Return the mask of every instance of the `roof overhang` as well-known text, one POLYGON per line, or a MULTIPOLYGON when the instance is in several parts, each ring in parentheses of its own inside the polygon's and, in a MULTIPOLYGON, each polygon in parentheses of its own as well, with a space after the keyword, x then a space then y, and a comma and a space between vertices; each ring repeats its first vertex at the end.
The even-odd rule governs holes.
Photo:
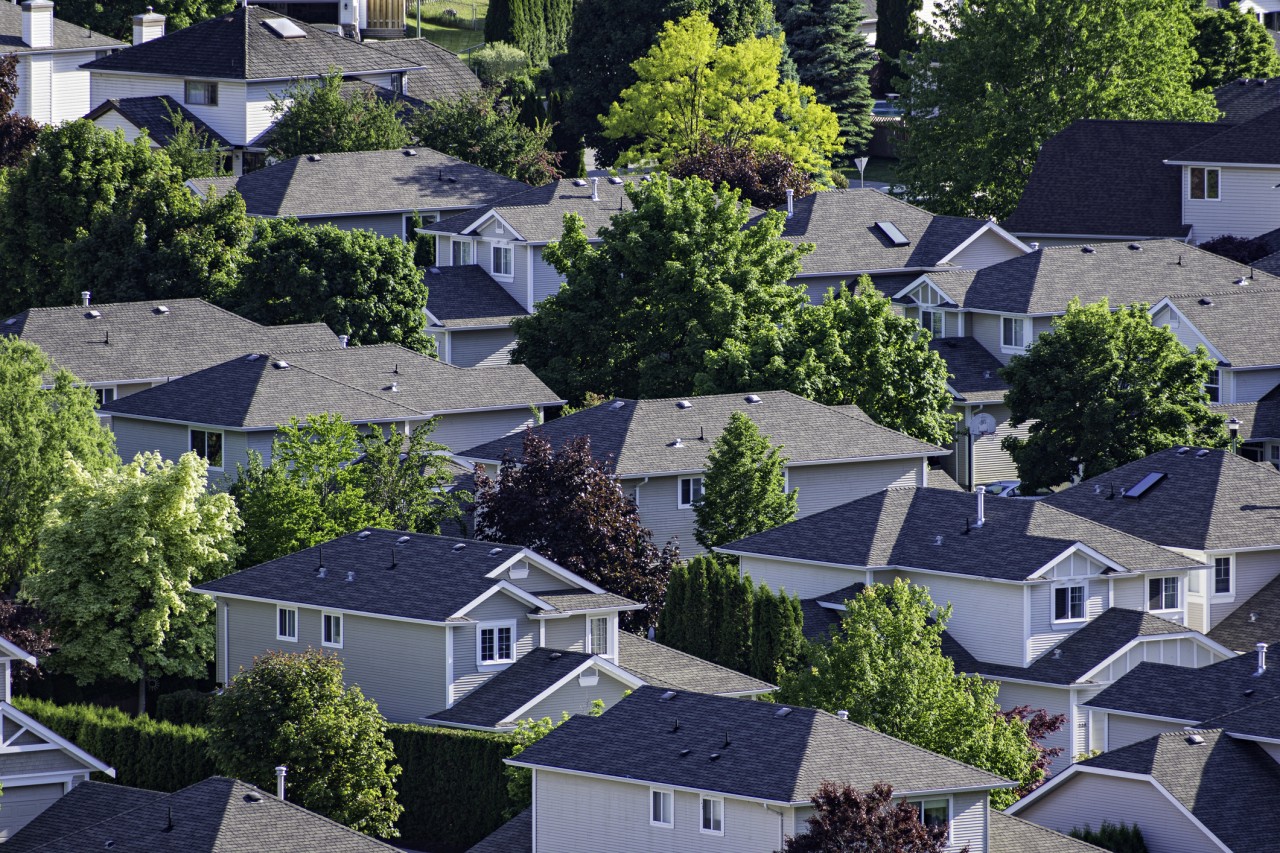
POLYGON ((338 605, 310 604, 293 600, 256 596, 205 589, 201 587, 194 587, 192 591, 217 599, 239 600, 293 607, 313 607, 347 615, 351 615, 395 621, 444 627, 460 623, 441 620, 433 620, 399 616, 382 613, 350 609, 338 605))
POLYGON ((1176 160, 1163 160, 1164 165, 1189 166, 1200 166, 1214 168, 1245 168, 1268 169, 1280 169, 1280 163, 1254 163, 1210 161, 1176 160))
POLYGON ((115 769, 95 757, 7 702, 0 701, 0 714, 17 722, 25 728, 34 732, 40 737, 70 754, 90 768, 106 774, 113 778, 117 775, 115 769))

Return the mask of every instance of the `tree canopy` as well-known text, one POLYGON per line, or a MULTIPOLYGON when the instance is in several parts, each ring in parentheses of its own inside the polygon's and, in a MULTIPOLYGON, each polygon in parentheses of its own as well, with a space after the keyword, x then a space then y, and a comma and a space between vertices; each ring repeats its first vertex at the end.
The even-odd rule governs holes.
POLYGON ((493 92, 489 91, 445 101, 434 101, 411 120, 411 132, 417 143, 537 187, 560 177, 559 166, 560 155, 548 150, 552 127, 545 123, 532 128, 521 123, 516 112, 493 92))
POLYGON ((576 0, 490 0, 485 18, 484 39, 486 43, 507 42, 523 51, 533 65, 543 65, 551 57, 565 52, 573 23, 576 0))
POLYGON ((1210 91, 1194 91, 1197 57, 1191 43, 1195 30, 1186 0, 1047 0, 975 0, 940 6, 938 31, 927 35, 903 68, 910 81, 903 96, 906 138, 898 175, 911 198, 919 198, 933 213, 1006 217, 1014 210, 1044 141, 1078 119, 1145 119, 1213 121, 1219 117, 1210 91))
POLYGON ((733 412, 724 431, 712 444, 703 478, 703 496, 694 503, 695 535, 699 544, 709 550, 792 521, 796 518, 798 489, 786 490, 785 458, 780 447, 771 444, 768 436, 762 435, 754 421, 744 412, 733 412))
POLYGON ((226 165, 227 155, 217 147, 208 133, 197 129, 194 123, 164 103, 173 132, 163 149, 183 180, 224 176, 231 174, 226 165))
POLYGON ((923 0, 876 0, 876 48, 886 59, 896 63, 903 51, 913 51, 918 43, 919 23, 917 17, 923 7, 923 0))
MULTIPOLYGON (((134 4, 117 0, 60 0, 57 6, 57 19, 68 21, 123 41, 131 41, 132 33, 131 24, 133 15, 146 10, 134 4)), ((173 32, 232 11, 237 4, 233 0, 157 0, 149 4, 156 13, 164 15, 166 32, 173 32)))
POLYGON ((1222 416, 1210 410, 1205 388, 1217 368, 1202 346, 1189 352, 1168 328, 1154 326, 1145 305, 1139 304, 1112 310, 1106 300, 1083 306, 1074 298, 1064 315, 1054 319, 1051 333, 1042 334, 1022 355, 1014 356, 1001 373, 1010 386, 1005 398, 1015 426, 1032 420, 1027 439, 1007 435, 1001 444, 1014 460, 1023 483, 1030 489, 1055 487, 1082 474, 1086 479, 1174 445, 1223 446, 1226 442, 1222 416))
POLYGON ((272 153, 282 160, 301 155, 394 149, 409 145, 410 136, 401 119, 403 105, 377 97, 372 90, 358 86, 349 92, 343 92, 344 81, 341 69, 332 69, 319 79, 296 81, 280 95, 272 94, 271 112, 277 120, 271 130, 269 143, 272 153))
POLYGON ((0 169, 18 165, 34 145, 39 135, 39 124, 28 116, 15 112, 15 104, 19 89, 18 68, 18 57, 14 53, 0 58, 0 169))
POLYGON ((675 160, 668 171, 674 178, 700 177, 718 188, 723 184, 739 192, 744 200, 761 209, 769 209, 780 206, 786 201, 788 188, 796 199, 813 193, 813 181, 784 154, 776 151, 762 154, 746 143, 728 144, 706 140, 697 151, 675 160))
POLYGON ((812 799, 814 811, 807 819, 807 832, 786 838, 782 853, 844 853, 855 850, 859 853, 944 853, 948 843, 948 826, 928 826, 916 806, 903 800, 894 801, 892 786, 878 782, 867 792, 824 781, 812 799))
POLYGON ((1253 15, 1234 2, 1220 8, 1198 0, 1187 0, 1196 32, 1191 42, 1197 56, 1196 70, 1198 74, 1192 84, 1194 89, 1211 88, 1243 78, 1269 78, 1280 76, 1280 57, 1271 34, 1253 15))

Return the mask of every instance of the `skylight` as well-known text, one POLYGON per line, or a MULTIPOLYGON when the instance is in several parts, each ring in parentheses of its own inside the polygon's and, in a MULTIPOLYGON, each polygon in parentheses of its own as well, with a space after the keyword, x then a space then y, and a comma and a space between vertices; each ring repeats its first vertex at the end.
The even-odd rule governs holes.
POLYGON ((1144 493, 1166 477, 1165 472, 1150 472, 1135 485, 1130 489, 1124 493, 1124 497, 1134 499, 1140 498, 1144 493))
POLYGON ((272 18, 264 20, 264 25, 281 38, 286 39, 292 39, 307 38, 306 32, 296 25, 293 21, 283 18, 272 18))
POLYGON ((899 247, 909 245, 910 241, 898 228, 895 224, 889 221, 877 221, 875 224, 892 244, 899 247))

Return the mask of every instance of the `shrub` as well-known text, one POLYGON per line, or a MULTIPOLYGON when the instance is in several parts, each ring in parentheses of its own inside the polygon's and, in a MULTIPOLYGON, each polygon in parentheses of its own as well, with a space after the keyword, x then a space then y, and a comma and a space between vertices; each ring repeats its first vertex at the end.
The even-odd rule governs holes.
POLYGON ((529 66, 528 56, 517 47, 501 42, 492 42, 471 52, 468 58, 472 70, 483 83, 490 86, 498 86, 519 75, 529 66))
POLYGON ((1087 823, 1083 830, 1073 827, 1070 836, 1093 844, 1116 853, 1148 853, 1148 849, 1139 828, 1136 823, 1130 826, 1123 823, 1114 824, 1104 820, 1099 830, 1094 831, 1087 823))
POLYGON ((191 689, 185 689, 158 696, 155 713, 157 720, 182 725, 204 726, 209 720, 209 710, 214 697, 210 694, 191 689))

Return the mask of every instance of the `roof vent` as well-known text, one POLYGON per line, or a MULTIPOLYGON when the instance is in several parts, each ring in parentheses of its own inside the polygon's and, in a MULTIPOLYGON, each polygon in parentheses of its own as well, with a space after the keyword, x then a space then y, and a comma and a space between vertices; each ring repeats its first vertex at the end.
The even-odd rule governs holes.
POLYGON ((1059 647, 1053 650, 1053 654, 1052 656, 1054 660, 1060 660, 1062 657, 1062 651, 1059 647))
POLYGON ((1081 248, 1082 253, 1087 254, 1094 254, 1097 250, 1091 246, 1085 246, 1081 248))
POLYGON ((1198 300, 1200 305, 1205 306, 1211 306, 1214 304, 1212 299, 1208 297, 1203 297, 1198 300))
POLYGON ((318 162, 322 159, 321 155, 317 154, 312 154, 307 156, 307 160, 311 162, 318 162))
POLYGON ((96 319, 101 317, 101 312, 95 309, 87 312, 85 316, 89 319, 96 319))
POLYGON ((572 181, 573 185, 577 187, 586 187, 588 182, 584 179, 579 178, 572 181))
POLYGON ((428 269, 429 273, 433 275, 437 275, 441 274, 440 267, 433 266, 428 269))
POLYGON ((258 792, 249 792, 244 795, 243 800, 248 803, 257 803, 262 802, 263 798, 258 792))
POLYGON ((5 320, 5 325, 14 325, 17 321, 17 317, 13 317, 5 320))
POLYGON ((109 839, 105 841, 104 846, 107 849, 111 849, 115 847, 115 841, 109 839))
POLYGON ((82 305, 87 308, 90 304, 91 296, 91 291, 82 291, 80 294, 82 301, 82 305))
POLYGON ((491 556, 496 556, 501 553, 503 549, 499 547, 496 547, 489 550, 488 555, 491 556))
POLYGON ((1256 623, 1258 619, 1258 612, 1250 612, 1247 620, 1251 623, 1256 623))
POLYGON ((404 156, 410 157, 414 157, 418 155, 418 152, 414 149, 404 149, 404 156))
POLYGON ((272 366, 276 369, 283 370, 289 369, 290 367, 289 363, 282 359, 274 361, 272 366))
POLYGON ((889 221, 876 221, 875 226, 880 230, 893 246, 900 247, 909 245, 910 241, 895 224, 889 221))
POLYGON ((246 356, 245 361, 256 361, 261 357, 260 354, 253 353, 246 356))
POLYGON ((1137 499, 1167 476, 1164 472, 1150 472, 1131 488, 1124 493, 1124 497, 1130 499, 1137 499))
POLYGON ((610 404, 609 408, 612 410, 618 410, 624 408, 626 404, 624 400, 616 400, 610 404))
POLYGON ((1252 697, 1255 692, 1255 688, 1250 688, 1243 691, 1243 696, 1247 698, 1252 697))
POLYGON ((562 653, 558 651, 553 651, 548 658, 551 660, 556 660, 562 657, 562 653))
POLYGON ((1189 447, 1183 446, 1179 446, 1176 451, 1176 455, 1180 456, 1184 455, 1189 451, 1189 447))
POLYGON ((757 404, 761 402, 761 397, 755 394, 749 394, 743 399, 749 404, 757 404))
POLYGON ((1190 745, 1201 745, 1205 743, 1204 738, 1199 734, 1194 733, 1186 736, 1186 743, 1190 745))
POLYGON ((398 382, 393 382, 388 386, 384 387, 383 391, 386 391, 394 393, 398 393, 398 382))
POLYGON ((668 690, 660 696, 660 701, 669 701, 675 698, 677 694, 675 691, 668 690))
POLYGON ((462 551, 467 547, 466 543, 459 543, 455 544, 451 550, 456 553, 462 551))
POLYGON ((154 310, 155 313, 161 315, 166 315, 170 313, 170 308, 167 306, 162 304, 157 306, 154 310))
POLYGON ((1128 246, 1129 249, 1133 251, 1143 251, 1142 245, 1138 243, 1130 243, 1128 246))
POLYGON ((681 400, 676 403, 676 407, 681 410, 686 410, 692 408, 693 404, 687 400, 681 400))
POLYGON ((346 573, 346 582, 350 583, 354 581, 355 575, 355 570, 348 570, 346 573))
POLYGON ((1234 282, 1237 286, 1246 286, 1248 283, 1248 279, 1240 275, 1234 282))
POLYGON ((990 379, 991 377, 991 372, 988 368, 983 371, 983 378, 986 379, 990 379))
POLYGON ((720 753, 711 753, 709 757, 709 761, 717 761, 721 757, 720 753))
POLYGON ((677 438, 673 441, 666 445, 673 448, 681 448, 684 446, 683 442, 681 438, 677 438))
POLYGON ((680 758, 687 757, 691 752, 691 750, 687 748, 680 750, 679 755, 680 758))
POLYGON ((264 21, 264 25, 282 39, 298 39, 307 37, 306 32, 289 19, 281 18, 271 18, 264 21))
POLYGON ((787 707, 783 707, 774 712, 774 717, 785 717, 792 713, 793 708, 787 707))
POLYGON ((411 537, 407 535, 404 535, 397 538, 397 544, 403 544, 409 542, 411 539, 411 537))
POLYGON ((363 541, 371 536, 371 531, 367 530, 363 530, 357 534, 357 540, 363 541))
POLYGON ((316 573, 316 577, 323 580, 326 576, 327 569, 323 566, 319 566, 316 573))
POLYGON ((1200 449, 1195 453, 1195 458, 1199 459, 1203 458, 1208 455, 1210 451, 1207 449, 1200 449))
POLYGON ((840 720, 844 721, 848 720, 848 710, 837 710, 836 715, 840 720))
POLYGON ((624 183, 623 177, 615 176, 611 176, 607 179, 609 183, 615 185, 620 185, 624 183))
POLYGON ((938 546, 942 546, 944 539, 943 535, 940 534, 935 536, 933 545, 938 546))

